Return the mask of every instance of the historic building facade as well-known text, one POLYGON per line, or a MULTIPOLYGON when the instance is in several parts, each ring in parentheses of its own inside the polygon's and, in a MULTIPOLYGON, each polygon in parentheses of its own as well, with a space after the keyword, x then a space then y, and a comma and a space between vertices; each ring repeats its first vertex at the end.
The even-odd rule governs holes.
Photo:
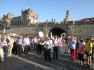
MULTIPOLYGON (((39 22, 38 19, 39 21, 38 16, 39 18, 38 14, 36 14, 33 10, 29 9, 25 9, 27 10, 22 10, 21 15, 22 16, 12 17, 14 16, 10 13, 9 13, 6 15, 4 15, 0 22, 0 26, 3 27, 4 27, 4 25, 10 26, 11 24, 11 28, 6 30, 6 32, 11 33, 13 32, 19 34, 27 34, 38 35, 38 32, 41 31, 46 35, 46 34, 50 34, 51 31, 54 35, 56 34, 60 35, 62 33, 66 33, 66 35, 72 35, 80 38, 81 37, 89 37, 94 36, 94 18, 87 18, 75 21, 72 20, 70 16, 70 12, 68 11, 67 10, 66 15, 63 21, 59 23, 55 21, 39 22), (19 27, 14 27, 14 26, 18 26, 19 27)), ((1 32, 3 31, 1 30, 0 30, 1 32)))
POLYGON ((8 14, 3 16, 3 18, 1 18, 0 24, 4 25, 5 26, 30 26, 30 25, 38 23, 39 21, 38 17, 39 17, 37 13, 36 13, 31 9, 30 8, 28 9, 22 10, 21 15, 21 16, 14 17, 12 13, 8 13, 8 14))
POLYGON ((1 19, 1 24, 5 26, 9 26, 13 23, 12 22, 13 15, 10 13, 7 14, 2 16, 4 17, 1 19))

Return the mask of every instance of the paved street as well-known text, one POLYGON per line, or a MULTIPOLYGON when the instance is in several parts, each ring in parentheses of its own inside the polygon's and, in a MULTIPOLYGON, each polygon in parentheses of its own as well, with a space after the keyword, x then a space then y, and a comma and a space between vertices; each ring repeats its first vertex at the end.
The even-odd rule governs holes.
POLYGON ((93 69, 87 68, 83 66, 80 66, 79 63, 79 61, 77 60, 74 62, 70 60, 70 56, 71 55, 62 53, 62 56, 61 54, 59 60, 54 60, 53 58, 51 62, 45 62, 43 56, 44 55, 40 55, 36 53, 36 52, 31 50, 31 53, 30 51, 28 55, 24 55, 24 53, 21 57, 13 55, 12 57, 8 57, 7 62, 2 64, 0 64, 0 70, 94 70, 94 66, 93 68, 94 64, 94 63, 93 63, 91 68, 93 69))

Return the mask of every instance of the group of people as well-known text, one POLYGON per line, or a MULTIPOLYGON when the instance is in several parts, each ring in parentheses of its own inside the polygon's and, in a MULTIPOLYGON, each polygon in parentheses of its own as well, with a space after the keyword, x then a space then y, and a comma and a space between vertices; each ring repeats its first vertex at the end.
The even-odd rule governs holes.
POLYGON ((24 36, 18 36, 16 37, 14 42, 14 46, 12 50, 12 53, 16 55, 21 56, 22 53, 27 54, 28 54, 28 51, 30 51, 30 42, 31 44, 30 38, 26 35, 24 36))
POLYGON ((70 49, 71 58, 74 62, 78 57, 80 61, 81 66, 82 65, 83 65, 86 58, 87 62, 87 63, 90 67, 92 63, 92 61, 94 44, 94 40, 92 38, 92 40, 89 38, 85 40, 83 39, 77 40, 77 38, 76 37, 64 38, 62 35, 58 36, 53 36, 52 32, 49 37, 42 38, 38 37, 35 37, 31 39, 26 35, 24 36, 16 35, 18 36, 9 36, 8 34, 4 34, 0 35, 0 52, 1 62, 5 62, 7 57, 8 56, 12 56, 12 54, 14 54, 20 56, 21 56, 22 52, 24 54, 28 54, 28 53, 30 50, 30 46, 33 46, 33 48, 36 52, 37 51, 38 54, 42 54, 42 50, 43 50, 44 56, 44 60, 47 61, 51 61, 52 56, 50 55, 53 54, 53 59, 57 59, 56 60, 59 58, 58 54, 59 56, 60 47, 64 47, 64 48, 68 47, 68 49, 70 49), (86 55, 86 57, 83 56, 86 55))
POLYGON ((81 60, 80 61, 81 66, 82 65, 85 64, 89 64, 87 65, 91 66, 93 57, 93 52, 94 48, 93 50, 94 42, 94 41, 89 38, 85 39, 77 39, 76 37, 64 38, 61 36, 63 35, 59 36, 54 36, 53 37, 52 32, 50 36, 45 38, 45 39, 34 38, 33 37, 32 42, 34 45, 34 50, 36 46, 37 53, 38 52, 39 54, 41 50, 42 51, 43 48, 44 50, 44 57, 46 62, 47 60, 51 61, 51 57, 53 57, 53 59, 58 59, 59 51, 60 47, 63 47, 69 49, 71 50, 69 51, 71 56, 71 60, 74 61, 77 59, 81 60), (87 62, 88 63, 85 63, 85 59, 87 62), (53 54, 53 56, 50 55, 53 54))
POLYGON ((66 44, 66 43, 63 37, 61 36, 63 35, 59 36, 54 36, 53 37, 52 32, 49 37, 41 38, 34 37, 32 40, 32 43, 35 51, 36 50, 40 55, 43 49, 44 53, 44 57, 45 61, 51 61, 51 55, 53 52, 53 59, 56 59, 57 61, 59 53, 59 48, 66 44))
POLYGON ((4 34, 0 35, 0 51, 1 63, 2 63, 6 62, 8 56, 12 56, 12 54, 21 55, 21 51, 22 52, 26 54, 28 53, 30 46, 30 40, 28 36, 22 36, 18 35, 14 36, 10 36, 10 35, 6 33, 7 34, 4 34))
POLYGON ((94 48, 93 50, 94 45, 94 41, 92 39, 88 38, 86 40, 82 39, 78 40, 76 38, 72 37, 73 38, 70 38, 68 45, 70 49, 71 57, 71 58, 74 62, 77 58, 80 60, 80 64, 83 65, 85 64, 85 60, 88 62, 86 64, 89 66, 91 66, 93 58, 93 55, 94 51, 93 53, 94 48))
POLYGON ((11 53, 13 45, 14 39, 13 41, 12 37, 7 36, 9 35, 3 34, 1 35, 0 36, 0 53, 1 61, 2 63, 6 61, 7 55, 10 56, 11 56, 11 53))

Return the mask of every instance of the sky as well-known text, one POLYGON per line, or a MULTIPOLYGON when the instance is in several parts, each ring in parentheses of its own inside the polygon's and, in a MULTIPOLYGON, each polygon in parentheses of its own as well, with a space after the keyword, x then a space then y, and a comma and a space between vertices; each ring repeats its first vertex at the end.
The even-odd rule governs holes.
POLYGON ((21 15, 21 11, 25 9, 30 8, 35 11, 38 15, 39 13, 39 21, 41 22, 45 22, 46 20, 50 21, 51 19, 55 19, 57 21, 63 21, 66 15, 66 11, 69 10, 70 12, 71 19, 74 20, 72 21, 79 20, 85 18, 89 18, 94 17, 94 0, 0 0, 0 16, 2 19, 3 15, 4 15, 10 12, 11 14, 12 12, 14 17, 19 16, 21 15))

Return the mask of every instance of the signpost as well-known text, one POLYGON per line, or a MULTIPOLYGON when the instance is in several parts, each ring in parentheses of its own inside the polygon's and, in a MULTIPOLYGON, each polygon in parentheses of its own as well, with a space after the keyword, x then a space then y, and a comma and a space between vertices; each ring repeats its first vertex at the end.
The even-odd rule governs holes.
POLYGON ((46 33, 46 37, 48 37, 48 23, 47 25, 48 20, 46 20, 46 30, 45 28, 46 33))
POLYGON ((4 27, 3 33, 6 33, 6 28, 4 27))
POLYGON ((75 36, 74 35, 74 23, 72 23, 71 30, 71 37, 75 36))

